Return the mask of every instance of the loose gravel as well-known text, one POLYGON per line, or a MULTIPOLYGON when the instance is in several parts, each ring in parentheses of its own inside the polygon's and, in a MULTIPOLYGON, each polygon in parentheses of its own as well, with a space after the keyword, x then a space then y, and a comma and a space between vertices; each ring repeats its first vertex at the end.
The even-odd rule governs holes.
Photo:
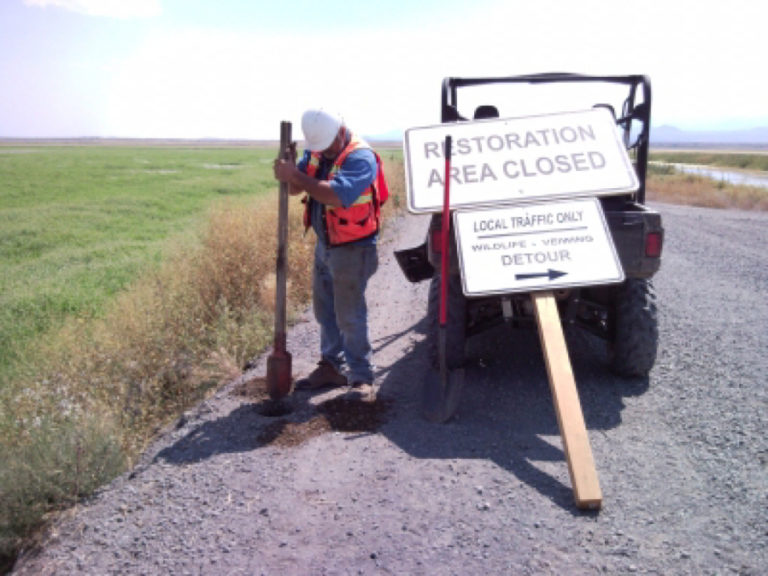
MULTIPOLYGON (((655 282, 659 298, 661 339, 658 362, 649 379, 623 380, 611 376, 601 343, 574 330, 566 335, 605 502, 600 512, 581 512, 575 505, 536 333, 502 327, 471 339, 465 389, 456 418, 444 425, 427 423, 420 415, 420 387, 428 371, 424 339, 427 285, 409 285, 396 267, 391 251, 419 244, 426 230, 425 218, 407 215, 390 226, 381 245, 381 264, 369 293, 380 392, 375 404, 343 397, 342 391, 300 392, 278 406, 264 396, 265 361, 190 411, 160 437, 135 468, 53 523, 42 545, 21 555, 13 574, 319 574, 766 574, 768 541, 768 440, 766 434, 768 354, 768 259, 768 215, 660 205, 666 230, 665 260, 655 282)), ((289 334, 295 377, 308 373, 317 361, 318 333, 309 313, 289 334)))

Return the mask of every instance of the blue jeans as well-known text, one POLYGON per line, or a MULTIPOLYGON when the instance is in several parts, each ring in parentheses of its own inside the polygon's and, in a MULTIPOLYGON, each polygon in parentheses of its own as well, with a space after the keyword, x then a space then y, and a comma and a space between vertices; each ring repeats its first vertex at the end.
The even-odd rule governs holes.
POLYGON ((350 383, 360 382, 373 383, 372 347, 369 340, 365 292, 368 281, 378 267, 377 247, 373 245, 348 245, 329 248, 318 238, 315 251, 313 282, 313 310, 321 330, 321 357, 341 372, 346 362, 350 383))

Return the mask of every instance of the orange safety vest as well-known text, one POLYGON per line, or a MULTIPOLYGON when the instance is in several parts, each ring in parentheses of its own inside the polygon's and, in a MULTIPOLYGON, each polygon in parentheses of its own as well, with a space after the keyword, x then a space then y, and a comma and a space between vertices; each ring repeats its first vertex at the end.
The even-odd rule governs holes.
MULTIPOLYGON (((335 160, 327 176, 327 181, 331 181, 351 152, 360 149, 369 149, 374 153, 377 163, 377 175, 371 185, 367 187, 352 205, 347 208, 323 205, 323 220, 330 245, 335 246, 352 242, 369 237, 377 233, 379 228, 381 198, 375 183, 383 181, 380 156, 364 141, 357 138, 353 135, 349 143, 335 160)), ((316 175, 320 165, 321 152, 312 152, 306 167, 307 174, 312 177, 316 175)), ((311 225, 310 206, 309 199, 305 197, 304 224, 307 230, 311 225)))

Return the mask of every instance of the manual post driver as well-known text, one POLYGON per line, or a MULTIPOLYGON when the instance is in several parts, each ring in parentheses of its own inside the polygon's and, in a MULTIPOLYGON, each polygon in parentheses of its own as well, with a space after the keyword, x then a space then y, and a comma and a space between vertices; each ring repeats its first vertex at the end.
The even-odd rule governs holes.
MULTIPOLYGON (((290 393, 292 385, 292 358, 286 347, 286 262, 288 223, 288 183, 281 182, 279 188, 278 233, 276 264, 276 292, 273 352, 267 357, 267 371, 266 382, 269 395, 271 399, 278 400, 290 393)), ((279 156, 285 159, 290 159, 291 136, 292 126, 290 122, 281 121, 281 131, 279 156)))

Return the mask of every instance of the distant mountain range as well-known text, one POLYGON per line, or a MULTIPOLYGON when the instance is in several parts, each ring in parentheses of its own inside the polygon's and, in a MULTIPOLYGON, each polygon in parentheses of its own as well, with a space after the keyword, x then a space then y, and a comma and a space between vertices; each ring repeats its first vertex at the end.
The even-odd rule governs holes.
POLYGON ((760 127, 739 130, 693 131, 682 130, 672 126, 664 125, 651 128, 651 144, 690 144, 695 145, 716 144, 735 145, 768 146, 768 127, 760 127))

